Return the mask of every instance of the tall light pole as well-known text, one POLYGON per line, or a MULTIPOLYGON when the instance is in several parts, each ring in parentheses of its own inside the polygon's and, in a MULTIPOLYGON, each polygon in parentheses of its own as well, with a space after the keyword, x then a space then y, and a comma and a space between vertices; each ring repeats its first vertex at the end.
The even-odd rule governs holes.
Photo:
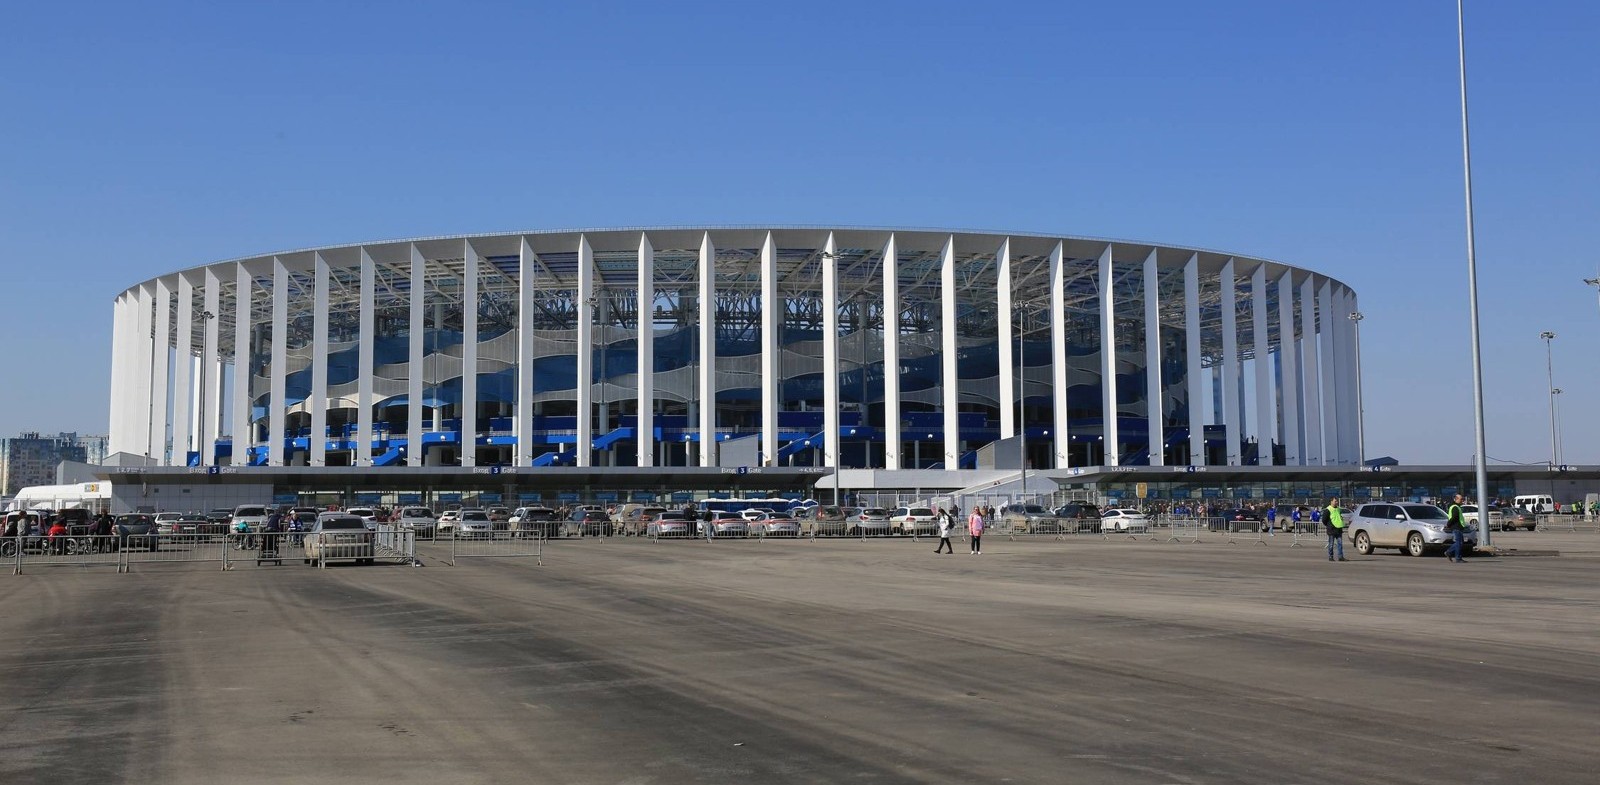
POLYGON ((1025 335, 1024 330, 1026 314, 1022 309, 1016 311, 1018 328, 1018 351, 1017 355, 1018 375, 1018 431, 1020 482, 1020 494, 1024 508, 1024 517, 1026 517, 1027 452, 1026 447, 1026 407, 1025 403, 1026 389, 1025 335))
POLYGON ((1560 387, 1552 388, 1552 414, 1557 424, 1555 430, 1555 462, 1557 466, 1563 465, 1562 447, 1560 435, 1559 420, 1559 396, 1564 392, 1560 387))
MULTIPOLYGON (((1488 504, 1487 460, 1484 415, 1480 333, 1479 324, 1472 186, 1470 162, 1470 143, 1464 37, 1464 0, 1458 0, 1458 43, 1465 202, 1471 348, 1472 353, 1475 429, 1475 477, 1477 489, 1476 503, 1481 507, 1488 504)), ((1481 547, 1491 545, 1491 538, 1488 515, 1478 515, 1478 542, 1481 547)))
POLYGON ((1589 286, 1600 287, 1600 276, 1595 278, 1588 278, 1584 279, 1584 283, 1589 286))
POLYGON ((1545 341, 1547 346, 1547 387, 1549 402, 1551 442, 1551 453, 1550 466, 1553 470, 1559 463, 1559 459, 1557 443, 1557 429, 1555 411, 1556 396, 1560 391, 1553 385, 1553 371, 1552 348, 1553 340, 1558 336, 1552 331, 1542 331, 1539 337, 1545 341))
POLYGON ((1359 460, 1358 465, 1365 467, 1364 412, 1364 399, 1362 383, 1362 375, 1360 341, 1360 325, 1365 316, 1360 312, 1352 312, 1348 315, 1354 326, 1356 361, 1356 373, 1358 408, 1358 448, 1359 460))

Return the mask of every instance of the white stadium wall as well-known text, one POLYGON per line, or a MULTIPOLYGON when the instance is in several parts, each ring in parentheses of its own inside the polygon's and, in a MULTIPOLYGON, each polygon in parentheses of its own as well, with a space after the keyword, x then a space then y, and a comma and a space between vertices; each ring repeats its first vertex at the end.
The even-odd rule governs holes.
POLYGON ((721 443, 740 443, 738 463, 780 464, 899 470, 971 468, 980 447, 1026 432, 1027 463, 1036 468, 1127 465, 1356 464, 1359 460, 1355 293, 1335 279, 1277 262, 1190 248, 1056 236, 889 229, 711 227, 474 235, 329 247, 220 262, 164 275, 131 287, 115 299, 109 450, 147 456, 161 465, 728 466, 721 443))

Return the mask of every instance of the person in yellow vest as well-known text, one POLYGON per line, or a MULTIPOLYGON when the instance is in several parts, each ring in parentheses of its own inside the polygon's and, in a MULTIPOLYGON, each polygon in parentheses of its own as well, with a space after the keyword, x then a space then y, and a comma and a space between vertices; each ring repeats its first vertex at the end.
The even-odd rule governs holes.
POLYGON ((1347 561, 1343 553, 1343 530, 1345 526, 1339 504, 1339 497, 1332 497, 1329 501, 1324 511, 1323 520, 1326 530, 1327 538, 1327 552, 1329 561, 1347 561))
POLYGON ((1445 553, 1446 558, 1457 563, 1465 562, 1463 556, 1465 551, 1464 532, 1466 526, 1461 509, 1463 498, 1462 494, 1458 493, 1453 496, 1453 501, 1446 507, 1447 519, 1446 530, 1452 534, 1452 543, 1445 553))

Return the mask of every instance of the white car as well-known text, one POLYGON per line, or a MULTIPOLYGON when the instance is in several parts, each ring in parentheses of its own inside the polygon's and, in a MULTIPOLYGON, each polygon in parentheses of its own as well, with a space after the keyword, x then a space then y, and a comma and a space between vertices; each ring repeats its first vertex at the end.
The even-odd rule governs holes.
POLYGON ((455 525, 455 538, 480 538, 487 539, 492 537, 494 530, 494 524, 490 519, 486 511, 481 509, 463 509, 460 513, 460 519, 455 525))
POLYGON ((441 534, 454 531, 456 525, 460 519, 460 509, 453 509, 446 511, 440 515, 436 522, 436 530, 441 534))
POLYGON ((738 513, 747 521, 754 521, 759 520, 765 515, 775 511, 770 508, 748 508, 738 513))
MULTIPOLYGON (((1376 548, 1396 548, 1412 557, 1420 557, 1430 552, 1445 549, 1453 541, 1453 534, 1445 529, 1448 518, 1444 510, 1432 504, 1379 502, 1362 504, 1347 518, 1346 528, 1358 554, 1368 555, 1376 548)), ((1469 553, 1477 545, 1477 533, 1469 527, 1464 533, 1464 542, 1469 553)))
POLYGON ((1101 525, 1102 531, 1141 531, 1147 528, 1148 524, 1147 516, 1142 512, 1136 509, 1126 508, 1116 508, 1105 511, 1101 516, 1101 525))
POLYGON ((920 507, 897 507, 890 514, 891 529, 894 533, 905 534, 933 534, 937 532, 937 516, 932 508, 920 507))
MULTIPOLYGON (((1506 517, 1503 511, 1498 508, 1492 507, 1488 511, 1489 519, 1489 527, 1494 530, 1506 530, 1506 517)), ((1471 528, 1477 528, 1479 518, 1477 505, 1469 504, 1463 504, 1461 508, 1463 521, 1471 528)), ((157 515, 158 525, 161 517, 157 515)))
POLYGON ((431 509, 424 507, 403 507, 398 514, 398 524, 401 528, 410 529, 420 537, 433 537, 437 524, 431 509))

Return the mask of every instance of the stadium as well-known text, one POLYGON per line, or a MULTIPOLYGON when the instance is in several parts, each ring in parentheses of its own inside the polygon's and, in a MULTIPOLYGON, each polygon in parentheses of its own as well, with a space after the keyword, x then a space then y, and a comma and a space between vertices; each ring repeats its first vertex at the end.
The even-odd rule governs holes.
POLYGON ((109 450, 156 467, 801 467, 944 472, 1134 466, 1353 466, 1361 462, 1356 294, 1337 279, 1279 262, 1193 248, 1066 236, 937 230, 804 227, 675 227, 466 235, 324 247, 217 262, 154 277, 115 298, 109 450))

